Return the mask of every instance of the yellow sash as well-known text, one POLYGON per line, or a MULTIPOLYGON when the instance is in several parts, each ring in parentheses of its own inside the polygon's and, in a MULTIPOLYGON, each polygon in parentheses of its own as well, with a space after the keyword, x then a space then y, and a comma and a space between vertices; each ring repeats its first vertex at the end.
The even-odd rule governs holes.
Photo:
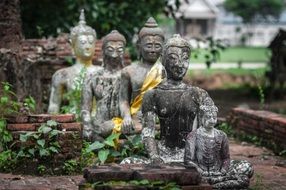
MULTIPOLYGON (((162 79, 162 73, 163 67, 159 60, 159 58, 157 61, 150 70, 146 76, 146 77, 140 90, 140 94, 137 96, 135 98, 131 105, 130 110, 131 115, 133 115, 137 113, 140 109, 141 107, 144 94, 149 90, 154 88, 161 83, 162 79)), ((122 131, 121 130, 123 119, 119 117, 116 117, 112 119, 114 124, 113 133, 119 133, 122 131)))

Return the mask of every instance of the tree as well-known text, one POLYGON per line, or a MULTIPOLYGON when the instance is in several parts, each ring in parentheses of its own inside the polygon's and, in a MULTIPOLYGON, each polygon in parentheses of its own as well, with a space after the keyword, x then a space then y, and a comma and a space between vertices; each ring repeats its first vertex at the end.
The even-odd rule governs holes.
POLYGON ((57 31, 65 32, 69 32, 71 26, 77 25, 80 9, 85 9, 87 24, 95 29, 100 39, 102 37, 112 30, 116 29, 125 35, 130 40, 133 36, 144 24, 148 17, 152 16, 156 17, 158 13, 162 13, 165 6, 166 0, 87 0, 65 0, 61 1, 55 0, 21 0, 21 6, 24 34, 26 38, 36 38, 44 36, 58 36, 57 31))
POLYGON ((284 0, 227 0, 224 2, 224 6, 226 10, 233 13, 238 16, 240 16, 245 24, 248 24, 261 21, 263 20, 266 21, 275 18, 277 19, 280 15, 284 7, 284 0))

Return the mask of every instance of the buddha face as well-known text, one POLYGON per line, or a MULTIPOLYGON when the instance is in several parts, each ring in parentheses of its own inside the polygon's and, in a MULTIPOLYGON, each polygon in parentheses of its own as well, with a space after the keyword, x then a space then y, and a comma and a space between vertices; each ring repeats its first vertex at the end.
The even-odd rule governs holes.
POLYGON ((96 40, 94 36, 92 35, 88 35, 82 34, 77 37, 74 43, 74 47, 73 45, 75 56, 78 58, 82 60, 87 61, 92 59, 95 51, 95 42, 96 40))
POLYGON ((121 41, 109 41, 105 44, 103 52, 104 56, 104 60, 108 63, 106 64, 115 64, 122 63, 122 61, 124 53, 124 43, 121 41))
POLYGON ((140 53, 144 61, 154 64, 160 56, 162 52, 163 42, 163 38, 157 35, 145 35, 140 41, 139 48, 140 46, 140 53))
POLYGON ((217 121, 217 112, 213 111, 215 112, 208 111, 204 113, 202 117, 202 126, 206 129, 212 129, 215 125, 217 121))
POLYGON ((172 46, 167 49, 165 54, 164 63, 163 63, 167 72, 167 77, 172 79, 175 80, 182 80, 186 73, 188 69, 189 59, 189 52, 190 50, 186 47, 172 47, 172 46))

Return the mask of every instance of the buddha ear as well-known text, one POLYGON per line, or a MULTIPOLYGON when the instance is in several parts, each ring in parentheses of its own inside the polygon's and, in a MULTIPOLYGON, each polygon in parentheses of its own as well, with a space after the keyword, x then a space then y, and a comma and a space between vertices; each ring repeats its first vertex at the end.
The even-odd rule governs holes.
POLYGON ((141 58, 141 54, 140 50, 141 42, 139 38, 138 38, 136 42, 137 55, 137 59, 140 60, 141 58))

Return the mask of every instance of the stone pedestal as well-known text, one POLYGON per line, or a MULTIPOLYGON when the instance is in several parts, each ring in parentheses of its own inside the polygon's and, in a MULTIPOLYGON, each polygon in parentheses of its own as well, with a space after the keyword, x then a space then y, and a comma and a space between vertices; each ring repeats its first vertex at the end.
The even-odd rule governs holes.
MULTIPOLYGON (((174 182, 178 185, 183 189, 188 190, 207 190, 212 189, 210 185, 205 184, 201 184, 201 177, 195 168, 186 168, 182 166, 172 166, 170 165, 158 166, 131 164, 129 165, 108 165, 98 166, 90 168, 86 168, 84 171, 84 178, 85 180, 80 183, 79 188, 81 190, 86 190, 94 188, 93 185, 94 183, 101 182, 118 181, 129 182, 133 180, 139 181, 143 180, 147 180, 150 182, 158 181, 166 183, 174 182)), ((100 185, 96 186, 96 189, 158 189, 158 187, 150 187, 142 185, 124 184, 125 185, 120 184, 116 185, 100 185)))

